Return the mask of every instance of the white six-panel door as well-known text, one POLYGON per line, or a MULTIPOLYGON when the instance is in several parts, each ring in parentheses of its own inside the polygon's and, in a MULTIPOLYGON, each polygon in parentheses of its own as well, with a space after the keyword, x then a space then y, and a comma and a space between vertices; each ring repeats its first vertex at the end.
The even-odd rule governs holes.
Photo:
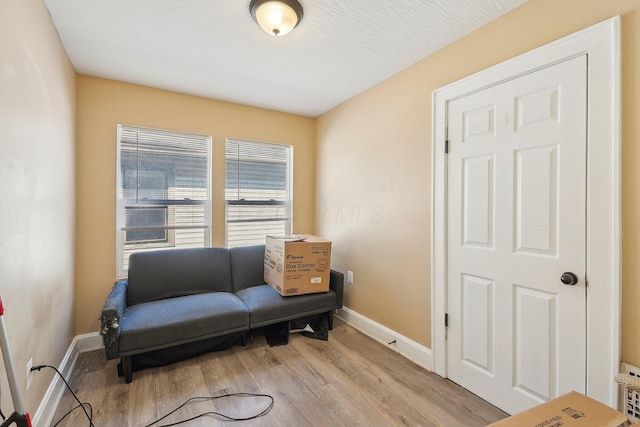
POLYGON ((448 207, 447 258, 448 308, 447 370, 451 379, 509 413, 515 413, 572 390, 586 392, 586 275, 587 58, 583 55, 452 101, 447 105, 448 153, 448 207), (574 285, 562 284, 561 277, 565 272, 575 273, 579 281, 574 285))

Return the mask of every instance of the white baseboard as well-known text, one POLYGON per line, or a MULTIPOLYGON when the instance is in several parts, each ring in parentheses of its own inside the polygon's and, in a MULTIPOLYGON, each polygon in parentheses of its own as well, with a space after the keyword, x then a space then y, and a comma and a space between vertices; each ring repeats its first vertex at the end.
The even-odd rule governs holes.
MULTIPOLYGON (((46 427, 51 425, 60 401, 66 389, 65 385, 61 378, 55 373, 52 381, 39 406, 32 419, 32 425, 35 427, 46 427)), ((102 348, 102 338, 97 332, 76 336, 73 340, 68 349, 58 369, 63 376, 68 379, 73 371, 77 358, 80 353, 97 349, 102 348)))
POLYGON ((79 352, 80 353, 102 349, 104 348, 102 337, 98 332, 93 332, 82 335, 76 336, 77 344, 79 352))
POLYGON ((337 316, 356 329, 400 354, 418 365, 430 371, 433 371, 433 359, 431 349, 424 346, 382 325, 346 307, 337 310, 337 316))

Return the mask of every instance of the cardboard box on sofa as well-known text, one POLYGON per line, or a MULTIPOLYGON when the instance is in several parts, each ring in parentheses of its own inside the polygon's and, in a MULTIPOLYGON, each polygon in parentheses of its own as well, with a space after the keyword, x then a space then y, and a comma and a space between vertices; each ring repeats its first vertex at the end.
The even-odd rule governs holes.
POLYGON ((282 295, 288 296, 329 291, 331 242, 316 236, 302 234, 291 236, 267 236, 265 246, 264 280, 282 295))
POLYGON ((564 426, 569 427, 573 426, 594 427, 619 427, 631 425, 628 419, 621 413, 589 397, 575 391, 554 399, 530 409, 489 425, 493 427, 555 427, 564 426))

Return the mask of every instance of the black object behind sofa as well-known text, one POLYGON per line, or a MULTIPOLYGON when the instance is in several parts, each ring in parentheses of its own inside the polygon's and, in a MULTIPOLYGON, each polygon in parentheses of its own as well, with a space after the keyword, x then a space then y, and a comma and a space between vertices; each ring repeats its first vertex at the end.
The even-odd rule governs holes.
POLYGON ((243 346, 246 342, 246 332, 252 329, 326 312, 332 329, 334 310, 342 307, 344 275, 331 270, 330 291, 322 293, 283 297, 263 280, 264 245, 232 248, 205 248, 150 251, 132 254, 129 261, 128 280, 116 282, 103 308, 101 320, 106 359, 121 358, 121 368, 127 383, 132 381, 132 356, 236 333, 241 334, 243 346))

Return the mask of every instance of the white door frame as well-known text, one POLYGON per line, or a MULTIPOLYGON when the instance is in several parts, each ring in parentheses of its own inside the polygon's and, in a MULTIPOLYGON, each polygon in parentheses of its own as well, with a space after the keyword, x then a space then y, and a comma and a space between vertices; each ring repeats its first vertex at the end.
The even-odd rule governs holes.
POLYGON ((447 162, 445 152, 447 105, 449 101, 579 55, 588 55, 587 194, 587 387, 587 395, 614 407, 618 404, 615 378, 620 362, 621 201, 620 70, 620 17, 617 16, 441 88, 433 92, 432 189, 432 249, 431 253, 432 351, 434 372, 447 378, 446 329, 444 323, 447 305, 447 249, 446 245, 447 227, 447 162))

